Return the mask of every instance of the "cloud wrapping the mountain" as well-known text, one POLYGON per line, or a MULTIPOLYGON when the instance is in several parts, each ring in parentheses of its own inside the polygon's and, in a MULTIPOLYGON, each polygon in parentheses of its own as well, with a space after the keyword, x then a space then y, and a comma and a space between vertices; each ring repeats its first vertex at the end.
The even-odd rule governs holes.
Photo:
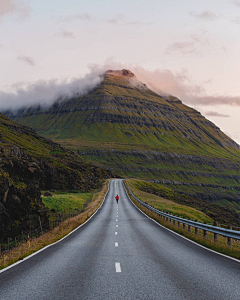
POLYGON ((207 94, 203 86, 192 84, 189 78, 187 70, 182 70, 181 72, 175 73, 167 69, 163 70, 158 69, 151 71, 147 70, 140 66, 129 64, 123 64, 116 62, 109 58, 104 64, 89 64, 89 73, 85 77, 62 81, 54 80, 46 81, 42 80, 32 84, 28 85, 24 88, 16 84, 13 86, 14 92, 9 93, 9 92, 0 91, 0 110, 9 109, 7 108, 17 109, 23 106, 42 105, 51 105, 57 98, 70 98, 77 94, 83 95, 87 93, 101 82, 100 75, 109 70, 113 70, 130 69, 135 75, 137 80, 147 85, 153 91, 161 95, 171 94, 181 99, 185 104, 192 105, 210 106, 211 105, 219 105, 240 106, 240 97, 215 95, 207 95, 207 94))
POLYGON ((61 81, 57 80, 53 80, 47 81, 41 80, 29 85, 25 88, 18 87, 15 92, 10 93, 6 92, 0 91, 0 110, 2 111, 8 109, 16 110, 22 107, 26 107, 39 105, 43 107, 48 106, 54 103, 58 98, 65 99, 70 98, 79 95, 83 95, 88 93, 92 89, 97 86, 101 82, 101 78, 96 74, 89 74, 82 78, 76 78, 69 80, 61 81))

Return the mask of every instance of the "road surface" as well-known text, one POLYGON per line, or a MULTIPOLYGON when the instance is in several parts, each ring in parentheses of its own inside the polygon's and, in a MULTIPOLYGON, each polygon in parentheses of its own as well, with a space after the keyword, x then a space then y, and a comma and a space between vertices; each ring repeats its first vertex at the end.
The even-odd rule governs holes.
POLYGON ((62 241, 50 247, 27 260, 0 274, 0 300, 28 299, 32 300, 71 299, 108 299, 112 300, 143 299, 149 299, 179 300, 183 299, 196 300, 240 300, 240 263, 209 251, 161 227, 141 213, 129 200, 122 185, 122 180, 111 181, 108 195, 100 210, 96 213, 90 221, 62 241), (121 197, 117 205, 115 198, 117 194, 121 197))

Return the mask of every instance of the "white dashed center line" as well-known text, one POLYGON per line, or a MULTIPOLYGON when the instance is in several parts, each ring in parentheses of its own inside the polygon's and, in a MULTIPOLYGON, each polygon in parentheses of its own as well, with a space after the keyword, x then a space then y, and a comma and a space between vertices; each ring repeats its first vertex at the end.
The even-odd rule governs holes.
POLYGON ((118 225, 115 226, 118 227, 118 225))
POLYGON ((115 232, 115 235, 119 234, 117 233, 119 232, 115 232))
POLYGON ((120 263, 116 262, 115 264, 116 272, 119 273, 121 272, 121 268, 120 263))
POLYGON ((115 242, 115 247, 118 247, 118 242, 115 242))
POLYGON ((118 222, 118 219, 116 219, 116 222, 118 222))

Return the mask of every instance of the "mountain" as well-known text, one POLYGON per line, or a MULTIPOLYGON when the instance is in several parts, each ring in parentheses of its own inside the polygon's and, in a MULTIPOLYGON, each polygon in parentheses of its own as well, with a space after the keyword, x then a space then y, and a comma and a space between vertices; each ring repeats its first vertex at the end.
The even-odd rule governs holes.
POLYGON ((0 243, 7 237, 15 237, 23 231, 27 232, 39 226, 39 216, 43 225, 48 223, 46 210, 41 199, 41 190, 58 190, 77 189, 87 191, 98 186, 101 179, 110 177, 111 173, 98 167, 86 163, 79 157, 72 152, 49 140, 40 136, 31 128, 18 124, 4 116, 0 114, 0 151, 1 155, 0 160, 0 243))
POLYGON ((138 81, 134 74, 128 70, 113 71, 109 70, 101 76, 102 81, 99 85, 85 96, 79 96, 62 101, 56 101, 51 107, 45 108, 37 107, 23 108, 15 114, 7 112, 8 116, 20 123, 31 127, 39 133, 78 153, 85 161, 94 162, 109 169, 114 171, 121 176, 129 176, 150 179, 165 185, 174 184, 174 188, 182 193, 187 193, 202 199, 224 205, 230 206, 240 212, 240 172, 240 146, 223 133, 220 129, 194 109, 185 105, 177 97, 165 95, 159 95, 150 90, 146 85, 138 81))

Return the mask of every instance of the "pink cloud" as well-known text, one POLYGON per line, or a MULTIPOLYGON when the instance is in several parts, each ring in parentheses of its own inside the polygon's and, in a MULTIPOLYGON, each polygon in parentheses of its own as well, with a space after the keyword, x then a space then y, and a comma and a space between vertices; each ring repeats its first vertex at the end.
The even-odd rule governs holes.
POLYGON ((21 61, 28 64, 28 65, 33 66, 35 65, 35 62, 31 57, 23 55, 19 55, 17 58, 17 60, 21 61))
POLYGON ((194 46, 196 44, 193 42, 176 42, 167 47, 166 51, 165 52, 166 54, 170 54, 174 52, 179 52, 183 54, 184 55, 188 54, 192 54, 199 55, 200 54, 196 49, 194 46))
POLYGON ((23 2, 16 3, 14 0, 1 0, 0 3, 0 18, 8 14, 12 13, 16 13, 20 19, 23 19, 29 16, 30 14, 31 9, 30 6, 23 2))
POLYGON ((61 37, 69 39, 75 39, 75 34, 74 36, 73 32, 65 30, 66 29, 61 28, 60 31, 61 32, 56 33, 55 36, 57 37, 61 37))
POLYGON ((77 14, 65 16, 54 17, 53 19, 56 19, 58 23, 70 23, 74 21, 94 21, 95 18, 91 15, 88 13, 83 13, 81 14, 77 14))
POLYGON ((206 10, 200 13, 195 12, 193 11, 189 12, 189 14, 199 20, 208 21, 213 21, 219 18, 220 16, 216 14, 209 10, 206 10))
POLYGON ((217 112, 209 111, 210 112, 205 112, 204 115, 212 117, 225 117, 223 118, 231 117, 229 115, 223 114, 217 112))

